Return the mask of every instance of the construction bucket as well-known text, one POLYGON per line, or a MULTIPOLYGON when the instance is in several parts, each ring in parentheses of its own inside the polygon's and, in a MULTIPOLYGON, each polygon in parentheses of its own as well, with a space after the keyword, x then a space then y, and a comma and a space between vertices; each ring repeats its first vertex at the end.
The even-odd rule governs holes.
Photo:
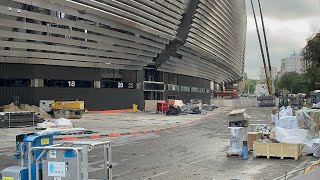
POLYGON ((137 112, 138 110, 138 105, 134 104, 132 106, 133 112, 137 112))

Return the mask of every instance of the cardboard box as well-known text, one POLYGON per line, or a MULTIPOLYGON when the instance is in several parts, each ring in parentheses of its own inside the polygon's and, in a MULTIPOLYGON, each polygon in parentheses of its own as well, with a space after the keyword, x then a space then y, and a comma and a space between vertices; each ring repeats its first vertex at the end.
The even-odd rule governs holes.
POLYGON ((261 139, 262 135, 261 133, 257 132, 249 132, 247 133, 248 137, 248 146, 249 150, 253 150, 253 142, 254 142, 259 139, 261 139))

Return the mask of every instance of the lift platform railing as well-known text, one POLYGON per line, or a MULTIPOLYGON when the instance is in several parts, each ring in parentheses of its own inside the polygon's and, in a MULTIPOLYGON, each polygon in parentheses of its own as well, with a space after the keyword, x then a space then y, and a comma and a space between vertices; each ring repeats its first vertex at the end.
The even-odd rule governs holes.
POLYGON ((89 152, 95 149, 99 146, 103 146, 104 166, 103 165, 104 173, 104 177, 101 179, 108 180, 112 180, 111 150, 111 143, 108 141, 101 142, 93 141, 68 141, 61 144, 51 146, 43 147, 36 147, 29 149, 28 155, 29 179, 32 179, 32 164, 35 164, 35 180, 43 180, 39 178, 42 177, 43 179, 50 178, 54 179, 54 177, 49 174, 50 167, 49 162, 52 164, 57 163, 65 163, 63 168, 66 169, 66 173, 63 169, 63 176, 58 179, 64 180, 68 179, 89 180, 88 173, 89 167, 88 163, 89 159, 89 152), (37 150, 42 150, 42 152, 38 158, 34 159, 32 153, 37 150), (54 152, 54 158, 50 157, 50 153, 54 152), (42 166, 42 176, 40 176, 40 166, 42 166), (66 154, 69 154, 66 159, 66 154), (44 168, 45 165, 48 168, 44 168))

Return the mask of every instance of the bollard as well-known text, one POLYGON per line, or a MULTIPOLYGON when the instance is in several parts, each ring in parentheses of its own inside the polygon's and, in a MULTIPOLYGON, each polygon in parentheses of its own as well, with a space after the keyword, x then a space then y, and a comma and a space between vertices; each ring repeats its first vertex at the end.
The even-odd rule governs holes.
POLYGON ((134 104, 132 106, 133 112, 137 112, 138 110, 138 105, 134 104))

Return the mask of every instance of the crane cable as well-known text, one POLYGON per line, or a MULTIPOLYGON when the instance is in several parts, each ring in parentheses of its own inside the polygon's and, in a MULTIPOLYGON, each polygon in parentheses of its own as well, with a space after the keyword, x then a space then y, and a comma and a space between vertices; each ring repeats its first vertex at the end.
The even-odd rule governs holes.
POLYGON ((262 15, 262 10, 260 2, 260 0, 258 0, 258 2, 260 13, 261 18, 262 26, 264 37, 266 51, 268 63, 269 69, 269 78, 271 85, 272 95, 274 92, 274 86, 273 82, 274 83, 272 75, 272 68, 270 60, 269 50, 268 45, 266 34, 264 23, 263 14, 262 15))
POLYGON ((256 28, 258 38, 261 52, 264 68, 265 73, 266 77, 267 84, 269 95, 272 96, 272 90, 271 88, 269 75, 268 70, 266 64, 265 57, 263 49, 261 40, 259 31, 259 27, 258 26, 256 17, 254 8, 252 0, 251 0, 251 4, 253 12, 256 28))

